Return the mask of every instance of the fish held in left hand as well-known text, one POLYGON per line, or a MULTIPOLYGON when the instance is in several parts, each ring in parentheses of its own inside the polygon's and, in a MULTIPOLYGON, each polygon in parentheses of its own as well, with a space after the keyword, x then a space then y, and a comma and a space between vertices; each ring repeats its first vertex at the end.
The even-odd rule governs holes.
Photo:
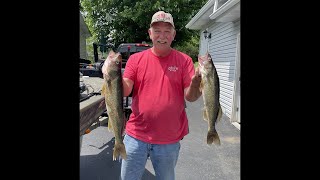
POLYGON ((108 116, 108 129, 114 133, 115 138, 115 142, 113 154, 113 160, 117 159, 120 155, 122 159, 126 159, 126 151, 125 146, 123 142, 123 135, 125 127, 126 121, 123 108, 123 91, 121 66, 122 60, 120 53, 116 53, 111 50, 108 55, 107 59, 106 59, 102 68, 103 75, 104 79, 104 83, 102 87, 101 94, 104 95, 108 116))
POLYGON ((220 139, 218 134, 216 130, 216 123, 221 119, 222 111, 219 100, 220 90, 219 78, 217 72, 210 55, 211 54, 207 53, 203 56, 199 56, 198 58, 199 66, 199 70, 201 74, 201 83, 200 88, 202 92, 204 103, 203 116, 204 120, 208 122, 207 143, 209 146, 213 143, 217 145, 220 145, 220 139))

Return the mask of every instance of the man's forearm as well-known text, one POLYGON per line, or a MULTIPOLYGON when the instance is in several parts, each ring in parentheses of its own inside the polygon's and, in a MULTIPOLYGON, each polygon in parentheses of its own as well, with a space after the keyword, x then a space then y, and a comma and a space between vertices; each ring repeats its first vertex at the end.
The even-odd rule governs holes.
POLYGON ((131 80, 127 79, 122 79, 123 87, 123 96, 126 97, 124 96, 129 96, 132 90, 133 86, 133 82, 131 80))

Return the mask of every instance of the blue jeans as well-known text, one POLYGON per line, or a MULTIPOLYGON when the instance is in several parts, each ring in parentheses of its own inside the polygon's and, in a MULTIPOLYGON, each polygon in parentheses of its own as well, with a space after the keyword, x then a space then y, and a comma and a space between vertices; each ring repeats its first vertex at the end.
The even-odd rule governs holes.
POLYGON ((140 180, 145 170, 145 167, 148 156, 150 157, 154 170, 155 170, 156 180, 175 180, 175 173, 174 169, 176 165, 178 158, 180 147, 180 142, 175 143, 171 144, 151 144, 143 142, 130 136, 126 134, 124 138, 124 142, 126 150, 127 156, 126 160, 122 159, 121 170, 121 180, 140 180))

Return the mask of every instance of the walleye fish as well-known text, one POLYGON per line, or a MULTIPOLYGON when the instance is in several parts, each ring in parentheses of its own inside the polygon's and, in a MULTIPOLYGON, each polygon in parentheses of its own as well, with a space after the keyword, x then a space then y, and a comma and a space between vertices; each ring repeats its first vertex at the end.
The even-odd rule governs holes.
POLYGON ((216 130, 216 123, 220 120, 222 113, 222 112, 219 100, 220 89, 219 84, 219 80, 217 72, 212 60, 210 54, 206 53, 204 56, 200 56, 198 57, 199 67, 199 71, 201 75, 201 84, 200 89, 201 89, 204 102, 203 116, 204 120, 208 122, 207 144, 210 145, 213 143, 217 145, 220 145, 220 139, 216 130))
POLYGON ((119 155, 124 159, 126 159, 126 152, 125 147, 122 136, 124 132, 126 121, 124 114, 123 107, 123 97, 122 78, 121 67, 122 59, 120 53, 116 53, 111 50, 108 55, 107 59, 106 59, 102 68, 104 79, 104 83, 102 87, 101 93, 105 98, 105 102, 108 115, 108 127, 109 131, 113 132, 115 137, 115 143, 113 153, 113 160, 116 160, 119 155))

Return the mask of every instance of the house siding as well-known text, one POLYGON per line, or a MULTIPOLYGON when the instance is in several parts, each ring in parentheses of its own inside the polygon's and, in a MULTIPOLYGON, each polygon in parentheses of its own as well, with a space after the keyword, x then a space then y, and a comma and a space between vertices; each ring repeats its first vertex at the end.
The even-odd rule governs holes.
POLYGON ((81 16, 81 12, 79 18, 80 22, 80 25, 79 30, 80 28, 79 37, 79 44, 80 58, 83 59, 88 59, 87 51, 86 46, 86 39, 91 36, 91 32, 90 34, 88 27, 85 22, 82 15, 81 16))
MULTIPOLYGON (((79 44, 80 48, 79 46, 80 50, 80 58, 83 59, 88 59, 87 55, 86 46, 86 36, 84 35, 80 32, 80 37, 79 44)), ((80 30, 81 32, 81 27, 80 30)))
MULTIPOLYGON (((220 83, 220 102, 223 112, 227 117, 231 118, 233 98, 234 81, 235 71, 236 51, 237 35, 240 31, 240 19, 233 22, 217 22, 209 26, 208 30, 211 34, 211 39, 208 40, 209 46, 209 52, 213 59, 219 77, 220 83)), ((202 41, 200 48, 200 53, 203 54, 205 53, 207 49, 205 39, 200 36, 202 41)))

